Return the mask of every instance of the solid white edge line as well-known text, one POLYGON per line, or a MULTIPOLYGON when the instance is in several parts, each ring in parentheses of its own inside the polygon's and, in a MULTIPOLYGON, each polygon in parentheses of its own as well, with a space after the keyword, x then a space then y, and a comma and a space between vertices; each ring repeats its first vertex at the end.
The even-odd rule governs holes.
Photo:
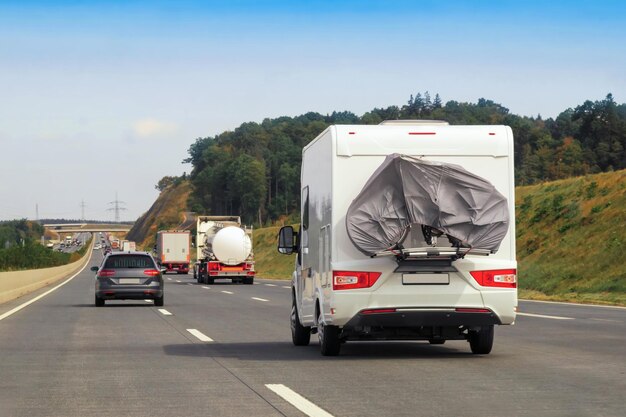
POLYGON ((626 307, 622 306, 605 305, 591 304, 576 303, 566 302, 551 301, 535 300, 523 299, 519 299, 519 301, 535 303, 557 304, 581 307, 598 307, 603 308, 622 309, 626 310, 626 307))
POLYGON ((555 316, 527 313, 517 312, 517 315, 524 316, 540 318, 554 319, 557 320, 574 320, 574 318, 570 317, 555 316))
POLYGON ((220 292, 227 294, 233 294, 233 292, 223 290, 220 292))
POLYGON ((88 259, 84 266, 76 273, 68 279, 64 281, 60 284, 43 293, 28 301, 0 315, 0 321, 10 316, 31 304, 37 301, 61 287, 69 282, 81 273, 90 263, 93 252, 90 247, 90 254, 88 259))
POLYGON ((213 342, 213 339, 212 339, 196 329, 185 329, 194 336, 201 341, 206 342, 213 342))
POLYGON ((159 312, 164 315, 169 316, 173 315, 172 313, 165 309, 158 309, 159 312))
POLYGON ((266 387, 288 402, 306 415, 312 417, 333 417, 331 414, 319 407, 291 389, 282 384, 265 384, 266 387))
POLYGON ((254 300, 262 301, 264 302, 268 302, 269 300, 261 298, 254 297, 250 297, 254 300))

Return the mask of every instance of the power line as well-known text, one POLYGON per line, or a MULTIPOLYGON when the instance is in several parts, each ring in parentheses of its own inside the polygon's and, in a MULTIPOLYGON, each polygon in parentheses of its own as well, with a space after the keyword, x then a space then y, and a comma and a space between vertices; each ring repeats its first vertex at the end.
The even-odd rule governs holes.
POLYGON ((113 207, 107 209, 107 211, 114 211, 115 215, 115 222, 119 223, 120 221, 120 217, 119 212, 124 210, 128 210, 126 208, 121 206, 123 204, 127 204, 123 201, 118 200, 118 195, 116 191, 115 201, 110 202, 107 204, 113 204, 113 207))

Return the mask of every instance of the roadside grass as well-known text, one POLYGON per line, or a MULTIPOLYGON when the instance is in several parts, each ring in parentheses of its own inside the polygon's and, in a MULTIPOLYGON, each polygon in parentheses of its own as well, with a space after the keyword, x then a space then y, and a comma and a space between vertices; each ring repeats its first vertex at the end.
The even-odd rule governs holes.
POLYGON ((296 255, 288 255, 280 254, 277 250, 277 238, 280 227, 268 227, 254 230, 253 237, 253 243, 255 262, 255 267, 258 277, 263 278, 268 278, 290 280, 294 267, 295 259, 296 255))
POLYGON ((626 170, 590 175, 530 186, 516 188, 516 212, 518 272, 521 298, 525 298, 626 305, 626 170))

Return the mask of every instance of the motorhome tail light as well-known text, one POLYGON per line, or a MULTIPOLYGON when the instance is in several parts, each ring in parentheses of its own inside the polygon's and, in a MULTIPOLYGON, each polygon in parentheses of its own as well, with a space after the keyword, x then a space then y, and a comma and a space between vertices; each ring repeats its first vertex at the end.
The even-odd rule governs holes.
POLYGON ((144 275, 151 276, 155 276, 159 275, 160 272, 158 270, 154 269, 147 269, 143 271, 144 275))
POLYGON ((392 313, 395 313, 397 310, 394 308, 381 308, 377 309, 371 309, 363 310, 359 313, 366 315, 373 314, 392 313))
POLYGON ((504 269, 502 270, 471 271, 470 273, 477 282, 482 286, 493 287, 516 288, 517 286, 516 269, 504 269))
POLYGON ((456 312, 467 313, 491 313, 491 310, 484 308, 456 308, 455 310, 456 312))
POLYGON ((115 270, 111 269, 103 269, 98 273, 98 277, 110 277, 115 275, 115 270))
POLYGON ((365 288, 372 287, 381 275, 381 272, 371 272, 349 271, 333 271, 333 290, 339 290, 365 288))

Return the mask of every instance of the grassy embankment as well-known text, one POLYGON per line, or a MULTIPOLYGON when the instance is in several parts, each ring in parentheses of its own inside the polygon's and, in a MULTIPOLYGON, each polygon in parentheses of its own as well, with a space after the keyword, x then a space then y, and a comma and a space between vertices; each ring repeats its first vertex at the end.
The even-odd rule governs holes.
MULTIPOLYGON (((517 238, 517 256, 519 263, 520 298, 626 305, 626 170, 599 174, 516 188, 517 238)), ((293 270, 294 256, 280 255, 276 249, 278 226, 254 230, 254 245, 257 270, 260 277, 289 279, 293 270)))
POLYGON ((517 255, 519 263, 520 297, 550 300, 626 305, 626 170, 590 175, 542 184, 516 188, 517 237, 517 255))
POLYGON ((128 233, 126 239, 131 240, 136 242, 138 250, 142 250, 151 251, 155 244, 157 231, 174 229, 184 221, 184 214, 187 210, 187 203, 188 197, 191 191, 191 184, 187 181, 183 181, 178 184, 173 184, 164 189, 148 211, 139 218, 128 233))

